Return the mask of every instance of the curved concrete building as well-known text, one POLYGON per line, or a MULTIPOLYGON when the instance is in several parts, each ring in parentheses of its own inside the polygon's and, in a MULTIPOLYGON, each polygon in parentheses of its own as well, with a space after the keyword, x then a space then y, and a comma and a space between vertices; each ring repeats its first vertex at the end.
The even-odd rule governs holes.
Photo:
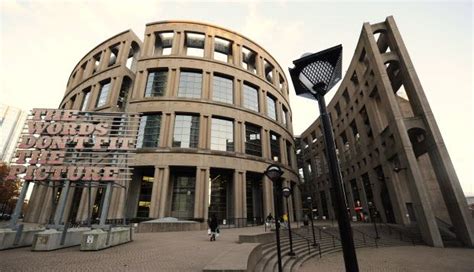
MULTIPOLYGON (((93 111, 133 112, 142 114, 137 145, 138 149, 134 161, 133 181, 124 189, 115 187, 109 213, 109 218, 141 218, 160 218, 169 216, 184 219, 206 220, 213 212, 220 219, 232 224, 258 223, 271 211, 274 215, 272 184, 262 173, 270 163, 278 162, 284 171, 284 185, 293 187, 294 192, 290 207, 299 218, 301 202, 296 169, 295 147, 292 130, 292 116, 289 100, 288 82, 281 67, 265 49, 249 39, 235 32, 216 26, 196 22, 166 21, 147 24, 143 43, 130 29, 102 42, 83 57, 72 71, 60 108, 93 111)), ((66 215, 70 221, 84 221, 87 217, 87 189, 71 190, 66 215)), ((48 189, 41 188, 34 191, 31 201, 33 207, 51 206, 48 189)), ((46 222, 52 209, 36 208, 27 214, 27 221, 46 222)), ((92 193, 94 219, 101 209, 102 189, 93 188, 92 193)))

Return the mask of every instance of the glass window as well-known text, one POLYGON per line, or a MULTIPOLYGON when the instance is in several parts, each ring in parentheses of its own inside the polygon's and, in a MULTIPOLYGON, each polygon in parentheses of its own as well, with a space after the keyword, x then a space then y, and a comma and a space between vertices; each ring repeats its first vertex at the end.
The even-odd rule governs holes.
POLYGON ((184 97, 199 98, 201 97, 202 83, 202 73, 198 72, 190 72, 182 71, 180 76, 180 80, 178 94, 179 97, 184 97))
POLYGON ((96 107, 100 107, 105 105, 107 101, 108 95, 110 90, 111 84, 110 79, 109 81, 102 83, 101 83, 99 95, 96 105, 96 107))
POLYGON ((195 188, 196 186, 196 171, 191 169, 180 168, 178 169, 171 169, 172 192, 171 207, 171 216, 176 218, 185 219, 190 219, 194 217, 195 188))
POLYGON ((81 111, 86 111, 87 109, 90 97, 91 91, 90 87, 88 88, 86 88, 88 89, 84 91, 84 97, 81 107, 81 111))
POLYGON ((275 99, 270 96, 267 96, 267 116, 274 120, 276 120, 276 103, 275 99))
POLYGON ((231 79, 220 76, 214 75, 213 80, 213 100, 216 101, 233 104, 233 80, 231 79))
POLYGON ((244 85, 244 106, 245 108, 253 110, 257 112, 259 111, 258 91, 257 89, 249 85, 245 84, 244 85))
POLYGON ((234 151, 234 135, 233 121, 226 120, 217 118, 212 118, 211 139, 211 149, 213 150, 230 151, 234 151))
POLYGON ((261 128, 257 126, 250 124, 246 123, 246 136, 245 149, 245 153, 248 154, 258 156, 262 156, 262 152, 261 133, 261 128))
POLYGON ((166 71, 150 71, 148 75, 145 93, 145 97, 163 96, 165 92, 167 85, 167 78, 168 72, 166 71))
POLYGON ((280 151, 280 136, 277 134, 272 132, 271 131, 270 136, 271 155, 272 160, 276 161, 281 162, 280 151))
POLYGON ((173 139, 173 147, 192 148, 197 148, 199 140, 199 116, 187 115, 176 115, 173 139))
POLYGON ((141 117, 138 135, 137 144, 137 148, 154 147, 158 147, 159 145, 160 132, 161 122, 161 114, 151 114, 149 115, 145 115, 141 117))

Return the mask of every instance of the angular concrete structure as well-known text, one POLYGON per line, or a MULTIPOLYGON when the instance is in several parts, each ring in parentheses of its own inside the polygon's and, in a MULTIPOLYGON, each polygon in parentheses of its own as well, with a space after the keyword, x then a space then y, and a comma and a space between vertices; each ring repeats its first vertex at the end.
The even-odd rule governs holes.
MULTIPOLYGON (((375 205, 383 222, 408 225, 412 223, 417 225, 425 242, 430 245, 438 247, 444 246, 440 230, 445 233, 453 231, 458 241, 469 247, 474 247, 473 221, 468 212, 468 206, 448 153, 422 87, 393 17, 388 17, 385 22, 374 24, 364 23, 354 55, 344 79, 328 107, 332 120, 337 150, 346 192, 346 200, 353 216, 363 221, 364 214, 359 210, 369 213, 371 204, 375 205)), ((317 200, 318 215, 334 218, 331 199, 331 183, 329 179, 319 118, 298 138, 299 146, 298 157, 300 172, 305 178, 304 188, 305 194, 317 200)))

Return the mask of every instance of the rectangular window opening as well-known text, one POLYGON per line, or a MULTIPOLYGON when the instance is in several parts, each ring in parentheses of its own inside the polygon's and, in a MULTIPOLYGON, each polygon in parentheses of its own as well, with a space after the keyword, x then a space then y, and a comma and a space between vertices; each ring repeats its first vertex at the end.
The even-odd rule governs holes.
POLYGON ((204 57, 204 55, 205 35, 200 33, 185 32, 185 41, 186 55, 191 56, 200 57, 204 57))
POLYGON ((244 46, 242 48, 242 67, 246 70, 252 73, 256 74, 256 53, 252 50, 244 46))
POLYGON ((230 151, 234 151, 234 126, 233 121, 219 118, 214 118, 213 116, 212 120, 211 135, 211 150, 230 151))
POLYGON ((181 97, 195 98, 199 98, 201 97, 202 87, 202 72, 190 71, 181 71, 180 75, 180 79, 178 92, 178 96, 181 97))
POLYGON ((230 63, 232 58, 232 42, 228 40, 221 38, 216 37, 214 40, 214 59, 217 60, 228 63, 230 63))
POLYGON ((155 37, 155 42, 153 55, 156 56, 165 55, 169 55, 171 54, 174 35, 174 32, 170 31, 166 31, 168 32, 158 32, 154 33, 155 37))
POLYGON ((216 74, 215 73, 213 77, 213 81, 212 100, 217 101, 225 103, 233 104, 233 79, 220 75, 216 74))
POLYGON ((145 97, 149 97, 164 96, 167 86, 168 71, 166 70, 157 70, 153 71, 153 70, 148 72, 148 76, 146 86, 145 93, 145 97))

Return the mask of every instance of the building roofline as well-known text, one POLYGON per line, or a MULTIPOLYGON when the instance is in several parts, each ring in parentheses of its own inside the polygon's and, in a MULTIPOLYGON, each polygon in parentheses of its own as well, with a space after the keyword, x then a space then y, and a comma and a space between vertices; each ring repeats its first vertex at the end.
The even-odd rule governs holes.
POLYGON ((151 22, 146 24, 146 27, 154 25, 162 24, 181 23, 198 24, 196 25, 208 26, 226 31, 233 34, 241 37, 255 44, 256 45, 263 51, 273 58, 273 59, 282 72, 285 79, 288 83, 288 79, 286 77, 285 72, 274 56, 268 52, 265 48, 258 43, 244 35, 237 32, 233 30, 220 26, 214 24, 197 21, 189 20, 162 20, 164 21, 159 21, 151 22))

